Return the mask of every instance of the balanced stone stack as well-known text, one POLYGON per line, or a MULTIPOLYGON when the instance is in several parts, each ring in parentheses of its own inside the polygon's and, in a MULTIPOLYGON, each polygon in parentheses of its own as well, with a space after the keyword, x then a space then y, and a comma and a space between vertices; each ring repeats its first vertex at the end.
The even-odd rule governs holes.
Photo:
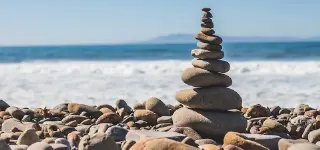
POLYGON ((221 138, 229 131, 244 132, 246 127, 247 121, 240 113, 229 110, 240 109, 242 104, 242 100, 239 94, 233 90, 227 87, 231 86, 233 80, 228 76, 222 73, 229 72, 230 66, 228 62, 221 60, 224 56, 224 52, 221 50, 222 38, 215 35, 215 31, 213 29, 214 25, 212 21, 212 15, 210 12, 211 8, 203 8, 202 11, 203 11, 201 27, 202 27, 201 32, 195 35, 195 38, 200 41, 196 44, 198 48, 191 51, 192 56, 196 58, 192 62, 193 67, 185 69, 182 75, 183 82, 195 88, 191 89, 188 89, 177 92, 176 96, 176 100, 185 106, 176 111, 173 115, 173 122, 175 126, 182 127, 190 127, 197 131, 202 137, 217 138, 221 138))

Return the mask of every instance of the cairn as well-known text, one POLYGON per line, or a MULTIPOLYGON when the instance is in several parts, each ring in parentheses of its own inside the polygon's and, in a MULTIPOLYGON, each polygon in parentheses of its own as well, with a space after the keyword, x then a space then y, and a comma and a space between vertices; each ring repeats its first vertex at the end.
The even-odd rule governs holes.
POLYGON ((210 12, 211 8, 202 8, 202 15, 201 32, 195 35, 195 38, 199 41, 196 46, 199 48, 191 50, 191 55, 196 58, 192 62, 193 67, 185 69, 182 74, 182 81, 188 85, 193 86, 193 89, 182 90, 176 93, 176 100, 185 106, 177 110, 173 115, 173 122, 175 126, 182 127, 191 127, 203 137, 216 138, 222 138, 228 131, 244 132, 246 127, 247 121, 239 112, 231 111, 229 110, 240 109, 242 105, 242 100, 239 94, 233 90, 227 87, 231 86, 232 80, 228 75, 222 74, 229 71, 230 65, 228 62, 221 60, 224 56, 224 52, 222 50, 222 38, 216 35, 213 29, 214 25, 211 18, 213 17, 210 12))

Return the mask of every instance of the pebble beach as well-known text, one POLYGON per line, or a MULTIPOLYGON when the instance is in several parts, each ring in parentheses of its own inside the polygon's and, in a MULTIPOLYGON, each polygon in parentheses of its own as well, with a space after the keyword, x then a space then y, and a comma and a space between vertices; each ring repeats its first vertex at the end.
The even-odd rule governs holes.
MULTIPOLYGON (((173 66, 184 67, 179 78, 174 75, 172 80, 181 80, 181 84, 171 86, 170 90, 175 89, 174 96, 166 95, 150 97, 139 101, 128 101, 114 98, 114 102, 94 99, 80 102, 71 100, 65 101, 59 101, 60 97, 55 97, 45 103, 51 106, 40 107, 36 100, 19 103, 12 97, 8 96, 9 101, 0 100, 0 122, 1 126, 0 139, 0 150, 320 150, 320 112, 316 95, 308 102, 315 105, 305 104, 301 98, 285 104, 278 99, 288 99, 280 94, 270 98, 270 95, 264 96, 264 88, 255 96, 243 94, 248 89, 255 89, 255 86, 231 86, 235 84, 229 72, 254 72, 257 66, 248 66, 239 70, 233 70, 232 65, 238 66, 239 64, 225 60, 225 53, 222 46, 223 38, 217 35, 214 29, 213 16, 210 8, 202 8, 201 29, 195 36, 197 43, 189 54, 193 57, 189 65, 171 62, 173 66), (256 97, 268 99, 259 103, 256 97)), ((272 63, 263 64, 272 71, 272 63)), ((51 71, 39 69, 38 71, 50 74, 51 71)), ((161 85, 161 79, 151 83, 161 85)), ((123 79, 118 77, 114 80, 114 84, 123 79)), ((254 83, 261 85, 264 81, 258 80, 254 83)), ((143 85, 137 89, 147 88, 148 85, 143 85)), ((282 93, 289 89, 282 86, 282 93)), ((297 75, 302 73, 295 67, 297 75)), ((289 80, 280 76, 279 80, 289 80)), ((87 91, 96 87, 86 87, 87 91)), ((140 92, 132 87, 132 92, 140 92)), ((151 70, 161 66, 147 68, 151 70)), ((317 81, 309 80, 315 85, 317 81)), ((296 87, 301 93, 303 89, 296 87)), ((243 81, 249 80, 243 76, 243 81)), ((126 96, 130 98, 130 91, 126 96)), ((286 72, 280 69, 279 73, 286 72)), ((160 90, 154 93, 164 92, 160 90)), ((246 65, 246 61, 241 63, 246 65)), ((142 73, 138 69, 137 73, 142 73)), ((254 78, 249 79, 254 82, 254 78)))

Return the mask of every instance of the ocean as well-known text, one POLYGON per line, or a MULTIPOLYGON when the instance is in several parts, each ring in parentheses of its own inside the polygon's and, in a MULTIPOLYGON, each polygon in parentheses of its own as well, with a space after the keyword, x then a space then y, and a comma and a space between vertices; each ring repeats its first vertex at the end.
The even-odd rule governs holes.
MULTIPOLYGON (((46 106, 51 107, 64 102, 76 102, 88 104, 113 104, 116 99, 124 99, 130 104, 143 101, 152 96, 157 97, 169 104, 178 104, 175 100, 175 94, 178 90, 190 88, 181 81, 181 74, 184 69, 191 66, 192 57, 190 51, 196 47, 196 43, 190 44, 144 44, 110 45, 68 46, 40 46, 0 47, 0 98, 12 105, 23 107, 41 107, 46 106)), ((244 106, 255 104, 263 104, 271 107, 277 105, 284 107, 293 107, 300 103, 310 104, 315 107, 319 107, 320 91, 320 42, 295 42, 275 43, 223 43, 223 49, 225 56, 224 60, 231 63, 231 70, 227 73, 233 80, 233 84, 230 88, 236 90, 242 97, 244 106)))

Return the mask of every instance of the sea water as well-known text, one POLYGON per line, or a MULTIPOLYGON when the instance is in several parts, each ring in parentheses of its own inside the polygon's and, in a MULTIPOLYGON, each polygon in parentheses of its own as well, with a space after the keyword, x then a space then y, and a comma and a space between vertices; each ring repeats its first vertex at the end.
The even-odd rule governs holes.
MULTIPOLYGON (((169 104, 178 104, 175 100, 175 94, 178 90, 192 88, 181 81, 181 74, 184 69, 191 66, 191 50, 196 48, 196 43, 190 44, 156 44, 106 45, 72 46, 36 46, 14 47, 0 47, 0 98, 12 105, 23 107, 38 107, 47 106, 51 107, 57 104, 65 102, 75 102, 93 105, 106 103, 113 104, 116 99, 124 99, 130 104, 143 101, 153 96, 157 97, 169 104)), ((259 104, 270 106, 293 107, 300 103, 310 104, 314 107, 320 107, 320 42, 289 42, 285 43, 223 43, 223 50, 225 54, 225 60, 231 63, 231 70, 227 73, 233 80, 232 88, 242 96, 244 106, 259 104)))

